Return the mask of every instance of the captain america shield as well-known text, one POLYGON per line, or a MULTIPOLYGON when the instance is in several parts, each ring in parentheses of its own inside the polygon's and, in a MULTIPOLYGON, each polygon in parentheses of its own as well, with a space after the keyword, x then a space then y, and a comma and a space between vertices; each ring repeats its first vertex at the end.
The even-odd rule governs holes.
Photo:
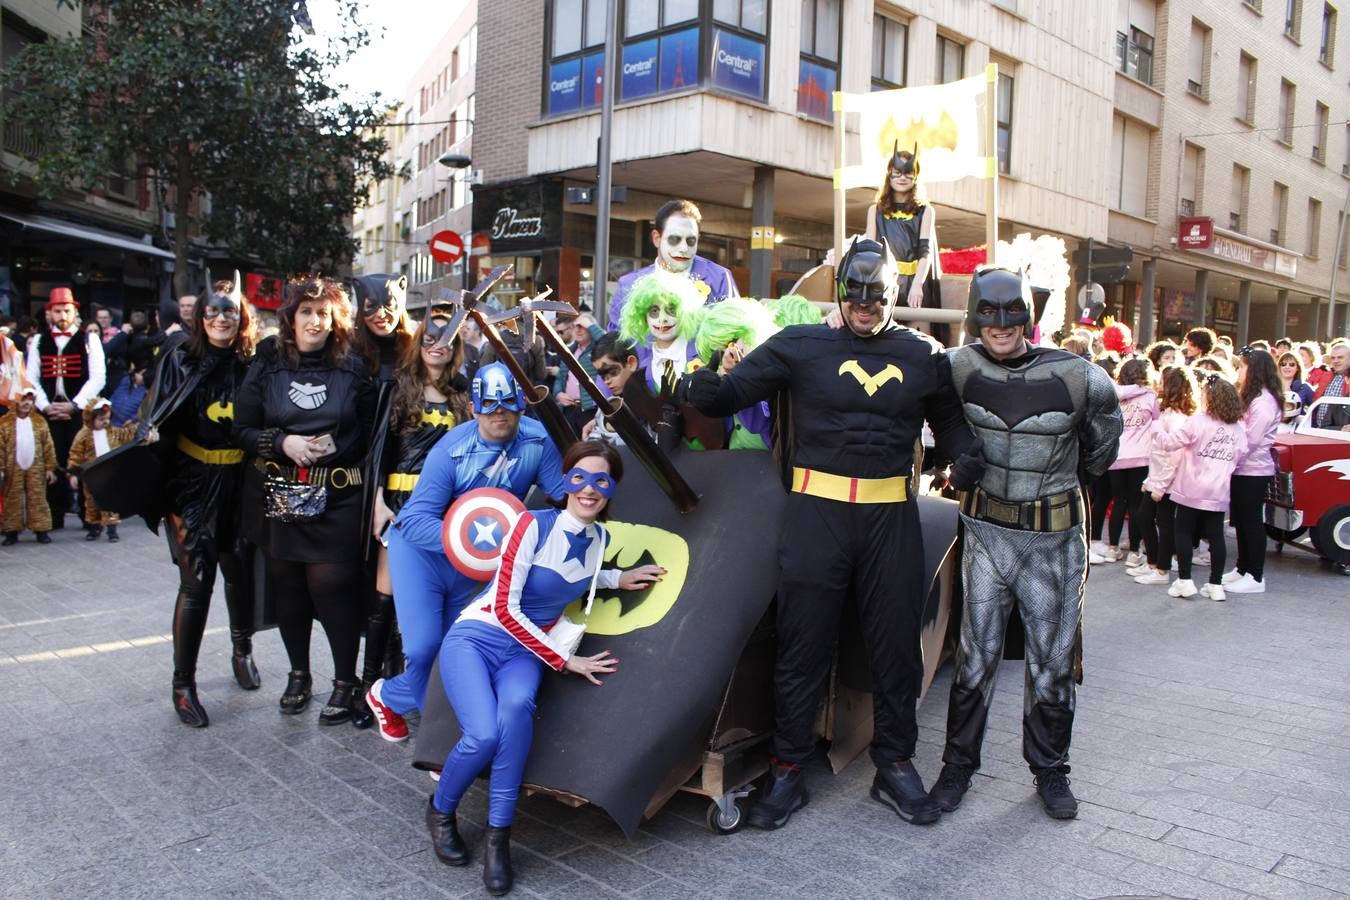
POLYGON ((476 581, 485 582, 491 580, 498 567, 500 556, 508 535, 525 507, 521 500, 509 492, 498 488, 485 487, 468 491, 452 503, 443 519, 442 540, 444 552, 451 563, 459 572, 476 581))

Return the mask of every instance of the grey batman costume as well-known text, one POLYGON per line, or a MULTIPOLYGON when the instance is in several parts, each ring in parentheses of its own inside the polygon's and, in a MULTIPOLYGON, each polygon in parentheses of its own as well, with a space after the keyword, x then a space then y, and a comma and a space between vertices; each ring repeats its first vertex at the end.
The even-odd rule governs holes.
MULTIPOLYGON (((1113 384, 1100 368, 1064 350, 1030 347, 1009 359, 996 359, 978 343, 950 351, 953 377, 968 423, 982 442, 986 468, 977 488, 962 495, 964 609, 950 702, 944 763, 969 772, 980 767, 980 750, 1008 618, 1015 603, 1025 626, 1026 660, 1023 755, 1034 773, 1067 772, 1075 699, 1073 660, 1087 570, 1086 509, 1080 481, 1105 471, 1115 458, 1123 425, 1113 384)), ((1031 325, 1030 292, 1019 274, 997 269, 980 272, 973 280, 967 331, 1031 325)))

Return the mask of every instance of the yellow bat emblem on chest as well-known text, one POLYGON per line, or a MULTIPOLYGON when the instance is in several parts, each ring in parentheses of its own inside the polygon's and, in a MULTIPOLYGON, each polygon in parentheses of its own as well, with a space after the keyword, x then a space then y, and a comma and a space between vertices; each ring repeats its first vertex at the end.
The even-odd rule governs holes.
POLYGON ((207 419, 219 423, 226 421, 232 421, 233 417, 233 402, 226 402, 216 401, 208 406, 205 413, 207 419))
POLYGON ((421 424, 426 425, 452 427, 457 424, 453 413, 434 409, 424 409, 421 419, 421 424))
POLYGON ((850 374, 857 380, 869 397, 875 395, 890 379, 903 384, 904 377, 901 369, 893 364, 888 364, 879 372, 875 375, 868 374, 861 366, 857 360, 847 360, 840 365, 838 375, 850 374))

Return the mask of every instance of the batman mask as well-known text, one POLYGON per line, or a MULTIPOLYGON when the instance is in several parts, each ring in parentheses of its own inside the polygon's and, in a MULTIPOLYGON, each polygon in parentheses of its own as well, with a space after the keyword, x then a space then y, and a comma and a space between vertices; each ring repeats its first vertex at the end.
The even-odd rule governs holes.
POLYGON ((407 281, 406 276, 372 275, 353 278, 352 284, 360 315, 364 318, 370 318, 382 312, 387 314, 390 319, 397 319, 402 313, 405 307, 406 289, 407 281))
POLYGON ((965 328, 969 335, 978 336, 982 328, 1030 327, 1035 318, 1030 284, 1022 274, 1001 268, 986 268, 976 272, 971 280, 965 328))
POLYGON ((235 269, 231 287, 227 292, 218 292, 211 288, 202 301, 202 316, 204 320, 212 320, 219 316, 223 316, 228 321, 236 321, 240 318, 242 306, 242 295, 240 273, 235 269))
POLYGON ((836 294, 841 314, 851 330, 863 337, 869 337, 884 329, 890 320, 896 292, 895 273, 889 262, 885 246, 876 241, 859 238, 853 242, 845 253, 836 273, 836 294), (881 303, 881 314, 877 325, 867 333, 857 332, 851 323, 844 303, 859 304, 881 303))
POLYGON ((898 149, 898 140, 893 145, 893 152, 888 167, 888 174, 902 174, 911 175, 916 181, 919 176, 919 165, 917 159, 917 143, 912 151, 902 151, 898 149))

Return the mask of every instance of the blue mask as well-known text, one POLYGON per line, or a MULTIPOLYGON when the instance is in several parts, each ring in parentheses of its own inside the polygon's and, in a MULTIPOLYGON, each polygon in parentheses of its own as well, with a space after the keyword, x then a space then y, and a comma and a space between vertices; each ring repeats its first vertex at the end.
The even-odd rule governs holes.
POLYGON ((574 467, 564 475, 564 491, 571 494, 578 493, 588 486, 607 499, 612 498, 617 488, 617 484, 608 472, 591 472, 580 467, 574 467))

